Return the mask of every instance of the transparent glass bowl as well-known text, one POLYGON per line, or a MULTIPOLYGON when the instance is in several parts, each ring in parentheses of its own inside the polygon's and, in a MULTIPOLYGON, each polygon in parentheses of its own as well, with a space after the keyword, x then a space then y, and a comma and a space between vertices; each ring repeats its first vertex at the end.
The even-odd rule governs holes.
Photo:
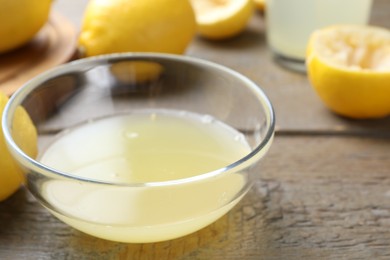
MULTIPOLYGON (((257 85, 242 75, 228 68, 203 60, 185 56, 145 53, 134 54, 128 53, 83 59, 63 65, 34 78, 13 95, 5 109, 2 123, 6 141, 11 153, 24 170, 28 189, 45 208, 62 221, 79 230, 94 236, 114 241, 140 243, 168 240, 192 233, 210 224, 225 214, 245 195, 256 177, 253 167, 265 155, 271 144, 274 132, 274 114, 270 101, 257 85), (127 183, 80 176, 73 172, 46 165, 40 161, 47 148, 69 129, 115 115, 132 113, 136 111, 177 111, 205 116, 234 128, 244 137, 249 149, 242 157, 210 172, 201 172, 191 177, 160 181, 127 183), (38 131, 39 158, 30 158, 13 138, 11 124, 17 106, 23 106, 31 117, 38 131)), ((98 151, 105 148, 98 140, 93 148, 98 151)), ((107 169, 96 167, 97 174, 104 174, 107 169)), ((75 151, 83 148, 78 146, 75 151)))

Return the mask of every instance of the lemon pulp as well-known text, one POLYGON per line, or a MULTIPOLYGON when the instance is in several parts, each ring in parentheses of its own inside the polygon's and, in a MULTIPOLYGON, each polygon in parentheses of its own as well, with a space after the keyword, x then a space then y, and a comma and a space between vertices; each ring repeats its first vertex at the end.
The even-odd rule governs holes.
POLYGON ((378 118, 390 115, 390 31, 384 28, 370 26, 348 25, 336 25, 315 31, 311 36, 309 41, 306 60, 308 76, 312 85, 325 105, 336 113, 346 117, 357 118, 378 118))

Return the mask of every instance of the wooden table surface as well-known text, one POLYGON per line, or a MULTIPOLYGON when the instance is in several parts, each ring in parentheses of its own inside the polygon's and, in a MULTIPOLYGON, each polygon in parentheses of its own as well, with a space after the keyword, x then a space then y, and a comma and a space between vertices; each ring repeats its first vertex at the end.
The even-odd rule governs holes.
MULTIPOLYGON (((246 31, 237 38, 221 42, 213 42, 195 38, 186 54, 216 62, 237 70, 259 84, 270 98, 275 108, 277 119, 276 137, 269 153, 257 168, 258 180, 244 199, 229 213, 213 224, 191 235, 170 241, 150 244, 129 244, 110 242, 92 237, 70 228, 52 216, 23 189, 4 202, 0 202, 0 259, 225 259, 390 259, 390 118, 378 120, 351 120, 334 115, 325 108, 310 86, 306 76, 283 69, 273 62, 265 41, 263 16, 256 12, 246 31)), ((86 0, 58 0, 53 7, 79 27, 86 0)), ((375 0, 370 23, 390 28, 390 0, 375 0)))

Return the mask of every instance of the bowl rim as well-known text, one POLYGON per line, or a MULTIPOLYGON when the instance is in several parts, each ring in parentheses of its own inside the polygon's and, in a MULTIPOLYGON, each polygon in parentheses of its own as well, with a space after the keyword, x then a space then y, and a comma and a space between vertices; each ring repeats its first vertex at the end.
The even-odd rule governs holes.
POLYGON ((275 130, 275 113, 272 105, 269 99, 261 88, 261 87, 245 76, 235 70, 211 61, 195 57, 175 54, 155 53, 140 52, 136 53, 122 53, 108 54, 84 58, 69 62, 55 67, 35 77, 24 84, 11 96, 4 109, 1 120, 1 124, 5 141, 9 151, 17 162, 26 168, 31 169, 41 174, 42 170, 47 175, 54 175, 58 178, 62 178, 91 183, 109 185, 131 187, 151 187, 175 185, 194 182, 212 178, 234 170, 238 171, 249 166, 244 163, 251 159, 260 155, 263 150, 267 151, 273 139, 275 130), (92 67, 109 63, 110 61, 121 60, 151 60, 155 59, 175 61, 192 64, 214 69, 229 74, 240 81, 252 91, 260 102, 264 110, 267 128, 266 133, 260 143, 249 153, 237 160, 221 168, 212 171, 189 177, 173 180, 150 182, 128 183, 113 182, 98 180, 91 178, 82 177, 46 166, 35 159, 27 155, 15 142, 12 137, 11 131, 12 120, 17 108, 28 95, 41 84, 52 77, 64 74, 73 71, 77 68, 81 69, 86 65, 92 67))

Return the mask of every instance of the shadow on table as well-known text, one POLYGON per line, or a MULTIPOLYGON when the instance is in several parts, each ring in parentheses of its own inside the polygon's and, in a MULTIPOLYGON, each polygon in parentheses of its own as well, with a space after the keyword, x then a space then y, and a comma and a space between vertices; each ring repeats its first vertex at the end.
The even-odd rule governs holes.
POLYGON ((10 197, 0 203, 0 242, 4 238, 8 236, 9 233, 13 230, 19 229, 25 224, 23 220, 23 214, 26 210, 26 208, 30 206, 31 203, 26 199, 28 195, 26 189, 20 189, 14 194, 10 197))

